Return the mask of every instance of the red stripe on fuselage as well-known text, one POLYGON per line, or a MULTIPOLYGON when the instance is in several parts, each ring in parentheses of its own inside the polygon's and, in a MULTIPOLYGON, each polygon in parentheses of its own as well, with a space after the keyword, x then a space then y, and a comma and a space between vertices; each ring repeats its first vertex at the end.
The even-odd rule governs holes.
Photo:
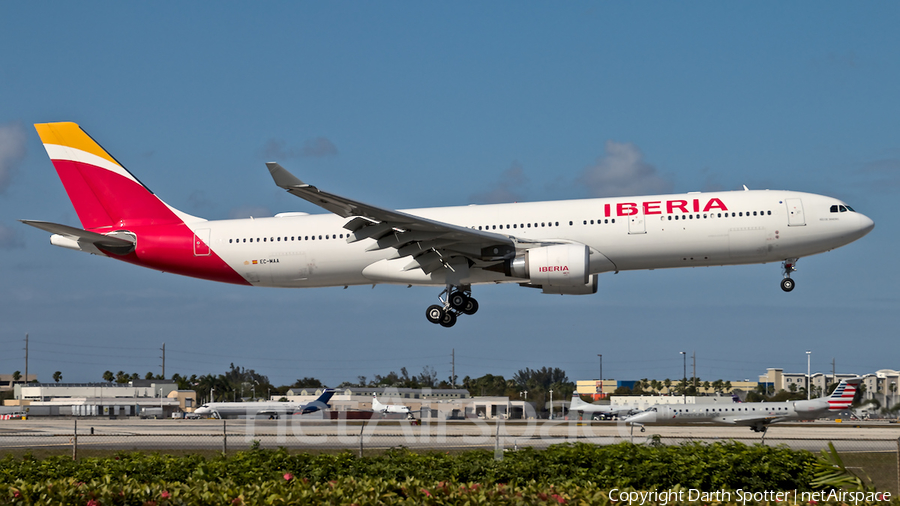
POLYGON ((186 276, 221 282, 244 285, 251 285, 211 249, 209 255, 201 256, 194 256, 194 234, 188 226, 180 222, 179 224, 128 228, 138 237, 135 251, 127 256, 108 255, 114 258, 145 267, 186 276))

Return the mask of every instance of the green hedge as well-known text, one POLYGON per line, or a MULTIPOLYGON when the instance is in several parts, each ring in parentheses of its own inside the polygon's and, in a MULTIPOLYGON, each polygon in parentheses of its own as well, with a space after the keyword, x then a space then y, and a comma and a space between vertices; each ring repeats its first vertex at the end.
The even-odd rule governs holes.
POLYGON ((469 451, 454 455, 434 452, 421 454, 396 449, 381 456, 358 458, 349 453, 331 455, 291 454, 285 451, 260 450, 241 452, 233 456, 208 459, 200 456, 175 457, 157 454, 124 453, 112 458, 85 458, 76 462, 64 457, 40 459, 6 457, 0 461, 0 484, 35 483, 67 478, 79 482, 113 479, 147 483, 231 483, 235 486, 246 486, 279 479, 286 472, 312 483, 325 483, 343 478, 374 479, 400 482, 411 478, 425 482, 441 482, 522 485, 534 482, 545 484, 594 485, 605 490, 615 487, 645 490, 666 489, 679 486, 704 490, 808 490, 812 475, 813 453, 780 447, 750 446, 734 442, 721 442, 710 444, 691 443, 674 446, 646 446, 624 443, 608 446, 581 444, 553 446, 545 450, 526 449, 506 453, 503 460, 497 462, 490 451, 469 451))

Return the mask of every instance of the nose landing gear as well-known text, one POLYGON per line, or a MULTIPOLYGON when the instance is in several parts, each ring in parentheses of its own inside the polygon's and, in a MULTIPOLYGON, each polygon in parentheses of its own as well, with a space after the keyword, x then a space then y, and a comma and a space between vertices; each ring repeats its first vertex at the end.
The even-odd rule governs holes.
POLYGON ((791 278, 791 273, 797 271, 796 266, 797 258, 788 258, 782 264, 783 274, 783 278, 780 284, 783 291, 788 292, 792 291, 795 286, 795 282, 791 278))
POLYGON ((452 327, 456 323, 458 316, 475 314, 479 308, 477 300, 471 296, 471 290, 470 286, 458 286, 448 285, 446 289, 439 294, 440 305, 432 305, 427 308, 426 313, 426 317, 431 323, 438 324, 444 327, 452 327), (443 297, 448 294, 446 298, 443 297))

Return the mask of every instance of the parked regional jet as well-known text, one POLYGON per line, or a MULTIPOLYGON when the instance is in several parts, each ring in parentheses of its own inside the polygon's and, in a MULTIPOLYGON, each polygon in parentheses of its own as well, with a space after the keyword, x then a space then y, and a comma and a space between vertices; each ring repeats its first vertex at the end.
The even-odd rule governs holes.
POLYGON ((779 402, 736 403, 726 406, 686 403, 658 405, 624 419, 625 423, 640 424, 657 422, 676 423, 688 423, 709 422, 750 426, 751 430, 764 433, 768 424, 794 420, 807 420, 835 414, 848 410, 852 403, 861 378, 842 380, 830 396, 824 396, 819 399, 779 402))
POLYGON ((374 206, 327 192, 300 180, 276 163, 266 164, 275 183, 288 192, 325 209, 332 214, 283 213, 267 218, 210 221, 181 212, 163 202, 75 123, 50 123, 34 125, 85 229, 41 221, 21 220, 27 224, 50 232, 53 245, 106 256, 153 269, 210 280, 251 286, 308 287, 391 284, 443 286, 438 303, 427 308, 428 321, 451 328, 459 315, 473 315, 480 305, 472 296, 473 284, 514 283, 550 294, 596 294, 600 273, 633 270, 782 262, 781 289, 791 292, 795 285, 791 276, 800 257, 826 252, 859 239, 873 229, 874 222, 837 199, 814 194, 776 190, 737 191, 432 208, 397 211, 374 206))
POLYGON ((637 403, 632 403, 621 405, 615 405, 607 404, 607 405, 587 403, 583 401, 577 392, 574 392, 568 409, 569 412, 579 412, 583 415, 601 415, 611 417, 620 417, 642 411, 637 403))
POLYGON ((412 412, 408 406, 402 405, 386 405, 377 400, 377 394, 373 392, 372 410, 383 415, 391 413, 404 414, 409 418, 413 418, 412 412))
POLYGON ((252 416, 266 415, 276 418, 287 415, 302 415, 329 408, 328 402, 335 393, 335 389, 325 389, 318 398, 308 403, 300 404, 289 402, 214 402, 206 403, 196 409, 194 413, 204 416, 214 416, 218 418, 224 418, 234 416, 252 416))

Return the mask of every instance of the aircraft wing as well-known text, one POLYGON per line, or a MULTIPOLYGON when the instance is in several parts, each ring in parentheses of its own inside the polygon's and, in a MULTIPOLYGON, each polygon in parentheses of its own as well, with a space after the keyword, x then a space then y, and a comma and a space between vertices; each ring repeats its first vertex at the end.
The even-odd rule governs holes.
POLYGON ((514 257, 516 250, 516 240, 506 235, 471 229, 367 204, 323 191, 300 180, 277 163, 271 162, 266 164, 276 184, 290 193, 345 218, 355 218, 345 223, 344 228, 351 231, 348 243, 370 238, 377 242, 369 247, 369 251, 391 248, 396 248, 397 258, 410 256, 412 260, 405 270, 420 268, 427 273, 440 269, 452 258, 461 257, 477 262, 494 262, 514 257))
POLYGON ((71 241, 80 246, 88 244, 100 249, 119 255, 126 255, 134 251, 135 247, 134 241, 92 232, 85 230, 65 225, 48 222, 33 220, 19 220, 23 223, 60 236, 71 241))
POLYGON ((768 416, 766 417, 757 417, 737 418, 725 421, 724 423, 732 423, 736 425, 746 426, 759 425, 764 425, 790 420, 790 418, 779 416, 768 416))

